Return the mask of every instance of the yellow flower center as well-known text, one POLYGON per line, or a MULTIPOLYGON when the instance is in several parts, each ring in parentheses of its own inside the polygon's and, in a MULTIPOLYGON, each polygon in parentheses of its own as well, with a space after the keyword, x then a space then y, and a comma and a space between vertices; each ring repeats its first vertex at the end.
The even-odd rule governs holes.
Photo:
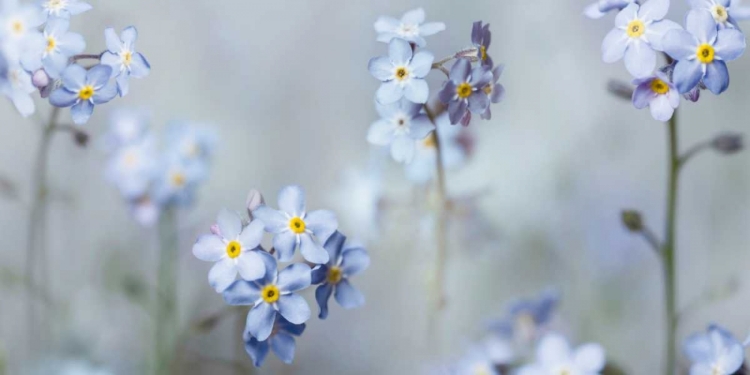
POLYGON ((468 82, 464 82, 460 84, 456 87, 456 92, 459 98, 464 99, 470 96, 472 92, 472 87, 468 82))
POLYGON ((426 137, 422 140, 424 146, 428 148, 432 148, 436 147, 436 141, 434 132, 432 133, 431 133, 426 137))
POLYGON ((53 51, 56 47, 56 41, 53 36, 48 36, 47 39, 47 43, 46 52, 48 53, 53 51))
POLYGON ((715 54, 715 51, 712 45, 706 44, 700 45, 696 51, 696 55, 699 61, 704 64, 708 64, 713 62, 715 54))
POLYGON ((482 364, 478 364, 473 370, 473 375, 490 375, 490 372, 486 365, 482 364))
POLYGON ((652 91, 658 94, 663 95, 669 92, 669 87, 665 82, 660 79, 656 78, 651 83, 651 87, 652 91))
POLYGON ((716 22, 722 23, 726 22, 728 18, 728 14, 726 9, 723 5, 715 4, 711 9, 711 13, 716 22))
POLYGON ((263 300, 267 303, 275 303, 279 298, 280 294, 279 290, 277 286, 272 284, 264 286, 261 292, 261 296, 263 300))
POLYGON ((122 63, 126 66, 130 66, 130 65, 132 61, 132 52, 128 51, 127 51, 122 54, 122 63))
POLYGON ((133 167, 137 164, 138 160, 138 157, 136 153, 131 151, 132 152, 127 152, 123 160, 126 167, 133 167))
POLYGON ((722 375, 725 373, 721 367, 720 365, 714 365, 712 368, 711 374, 714 375, 722 375))
POLYGON ((480 53, 480 57, 482 61, 485 61, 487 58, 488 57, 486 47, 484 46, 480 46, 479 51, 480 53))
POLYGON ((237 241, 231 241, 226 245, 226 250, 227 256, 233 259, 238 257, 240 255, 242 247, 240 243, 237 241))
POLYGON ((24 32, 25 28, 23 22, 22 22, 19 20, 14 20, 16 21, 12 21, 11 26, 12 33, 13 32, 17 34, 21 34, 24 32))
POLYGON ((92 85, 86 85, 80 89, 78 95, 80 99, 84 100, 88 100, 94 95, 95 91, 92 85))
POLYGON ((343 275, 341 268, 337 266, 333 266, 329 268, 327 275, 327 279, 328 283, 332 284, 336 284, 342 279, 343 275))
POLYGON ((173 172, 170 179, 172 184, 177 187, 181 187, 185 184, 186 180, 186 178, 184 174, 180 172, 173 172))
POLYGON ((289 227, 291 231, 297 234, 300 234, 305 232, 306 227, 305 223, 301 218, 297 217, 293 217, 289 222, 289 227))
POLYGON ((645 24, 642 21, 638 20, 632 20, 628 25, 626 29, 627 35, 632 38, 638 38, 644 34, 646 30, 645 24))
POLYGON ((493 90, 492 85, 487 85, 482 89, 485 94, 489 96, 491 95, 493 90))
POLYGON ((402 81, 407 79, 409 75, 409 72, 407 68, 402 66, 395 69, 395 77, 398 81, 402 81))

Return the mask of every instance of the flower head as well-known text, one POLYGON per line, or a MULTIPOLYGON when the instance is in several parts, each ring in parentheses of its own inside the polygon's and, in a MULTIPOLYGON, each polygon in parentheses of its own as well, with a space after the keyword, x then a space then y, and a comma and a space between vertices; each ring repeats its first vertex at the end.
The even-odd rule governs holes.
POLYGON ((740 368, 744 362, 744 349, 743 344, 733 337, 728 331, 717 325, 710 325, 707 333, 697 333, 690 336, 686 339, 683 345, 683 350, 692 363, 690 370, 690 375, 728 375, 736 373, 740 368))
POLYGON ((266 252, 259 252, 266 267, 265 277, 255 281, 237 280, 223 292, 224 300, 231 305, 254 305, 247 317, 246 332, 259 341, 265 341, 272 333, 277 313, 293 324, 302 324, 310 318, 311 312, 309 307, 304 298, 294 292, 307 288, 311 285, 311 272, 310 267, 302 263, 293 263, 280 272, 277 271, 276 260, 266 252))
POLYGON ((265 223, 265 230, 274 234, 273 246, 280 261, 288 261, 292 259, 295 249, 299 246, 301 254, 307 261, 317 264, 323 264, 329 262, 329 255, 321 245, 336 231, 338 224, 335 213, 325 210, 319 210, 307 212, 304 192, 301 187, 293 185, 284 188, 279 192, 278 199, 279 211, 263 205, 253 211, 253 217, 265 223))
MULTIPOLYGON (((446 112, 436 117, 436 130, 440 137, 441 155, 443 166, 448 169, 453 169, 461 166, 467 158, 468 153, 463 140, 466 136, 468 132, 465 128, 451 125, 448 113, 446 112)), ((407 179, 417 184, 424 184, 430 181, 434 178, 436 171, 435 167, 436 163, 437 155, 435 135, 434 132, 429 134, 423 139, 415 141, 415 154, 411 163, 405 165, 405 171, 407 179)))
POLYGON ((522 375, 572 374, 590 375, 599 374, 603 369, 605 365, 605 351, 599 344, 589 343, 573 349, 564 337, 555 333, 550 333, 543 337, 538 344, 536 352, 536 362, 521 368, 517 374, 522 375))
POLYGON ((736 29, 729 28, 718 30, 712 16, 706 12, 691 10, 688 14, 686 20, 686 30, 681 29, 668 31, 663 40, 664 51, 677 62, 673 72, 673 82, 681 94, 687 93, 698 85, 702 81, 711 92, 717 95, 725 91, 729 85, 729 75, 726 63, 741 56, 745 49, 746 43, 744 35, 736 29))
POLYGON ((53 18, 48 21, 45 27, 43 34, 35 34, 35 37, 30 38, 29 47, 25 53, 22 62, 24 68, 29 71, 34 71, 43 68, 49 77, 56 79, 60 78, 60 74, 68 65, 69 58, 82 52, 85 48, 86 44, 84 38, 80 34, 68 32, 69 24, 69 20, 60 18, 53 18))
POLYGON ((154 198, 163 205, 174 205, 187 206, 192 204, 197 186, 201 182, 207 177, 208 170, 203 168, 195 168, 193 164, 170 150, 168 150, 161 156, 154 184, 154 198))
POLYGON ((247 331, 243 334, 246 352, 252 357, 254 366, 258 367, 262 366, 269 351, 272 350, 281 361, 287 364, 291 364, 293 360, 295 351, 295 336, 300 336, 306 328, 306 324, 293 324, 281 316, 277 314, 271 334, 267 340, 261 341, 254 337, 247 331))
POLYGON ((133 142, 117 149, 111 157, 108 163, 105 174, 107 179, 116 186, 122 195, 127 199, 139 199, 150 190, 152 181, 158 172, 156 151, 154 145, 154 140, 150 137, 145 137, 138 142, 133 142))
POLYGON ((30 116, 35 110, 35 105, 31 96, 36 90, 33 84, 31 75, 18 64, 19 63, 6 65, 7 69, 4 79, 0 79, 0 93, 10 99, 19 113, 24 117, 30 116))
POLYGON ((739 28, 734 17, 734 7, 731 0, 688 0, 689 3, 692 9, 705 13, 711 16, 715 23, 720 28, 739 28))
POLYGON ((54 18, 69 19, 71 15, 76 15, 92 9, 92 5, 80 0, 40 0, 38 3, 39 8, 44 18, 54 18))
POLYGON ((659 71, 653 76, 647 78, 635 80, 633 83, 637 86, 633 94, 632 100, 634 105, 637 109, 642 109, 649 106, 653 118, 659 121, 668 121, 672 116, 680 101, 680 94, 669 79, 667 75, 659 71))
MULTIPOLYGON (((481 88, 481 91, 487 96, 490 103, 498 103, 503 99, 505 92, 505 87, 501 84, 497 83, 504 69, 504 65, 497 65, 492 71, 492 81, 488 83, 488 84, 481 88)), ((480 114, 480 118, 487 120, 491 119, 491 114, 490 105, 488 105, 485 111, 480 114)))
POLYGON ((477 57, 483 66, 487 66, 492 69, 493 63, 492 58, 489 56, 488 51, 491 41, 491 32, 489 29, 489 24, 482 25, 482 21, 475 21, 472 26, 471 40, 472 44, 477 50, 477 57))
POLYGON ((435 128, 427 116, 421 112, 422 104, 412 103, 404 98, 397 102, 385 105, 376 102, 376 107, 381 119, 373 123, 369 129, 367 138, 370 143, 381 146, 390 146, 391 154, 395 161, 410 163, 414 155, 414 141, 422 139, 435 128))
POLYGON ((59 107, 72 107, 71 111, 74 123, 79 125, 87 122, 91 115, 95 105, 106 103, 113 99, 117 93, 114 83, 110 81, 111 72, 111 68, 107 66, 99 64, 87 70, 76 64, 72 64, 65 69, 61 75, 62 83, 62 87, 52 92, 49 98, 52 105, 59 107))
POLYGON ((149 114, 145 112, 128 109, 116 109, 110 117, 110 127, 109 132, 105 135, 104 146, 107 151, 116 151, 120 148, 141 141, 148 133, 149 114))
POLYGON ((490 97, 482 90, 491 83, 493 79, 493 74, 486 65, 480 65, 471 70, 471 64, 468 59, 463 58, 459 58, 450 69, 449 80, 444 83, 443 87, 439 93, 439 98, 443 103, 448 104, 448 111, 450 115, 451 124, 457 124, 466 113, 468 111, 477 114, 483 114, 487 109, 490 102, 490 97))
POLYGON ((415 103, 425 103, 429 95, 429 88, 424 79, 431 69, 434 57, 431 53, 424 51, 414 53, 409 43, 401 39, 395 38, 389 42, 389 56, 384 56, 373 58, 369 61, 368 68, 371 74, 382 83, 376 94, 377 101, 383 104, 390 104, 398 101, 403 97, 415 103))
POLYGON ((663 51, 662 38, 669 30, 678 29, 679 25, 669 20, 663 20, 667 13, 669 6, 669 0, 648 0, 642 5, 632 3, 619 12, 615 21, 615 28, 608 33, 602 44, 602 53, 604 62, 612 63, 624 58, 625 66, 629 73, 638 78, 644 78, 652 74, 656 65, 656 51, 663 51))
POLYGON ((35 39, 38 40, 41 34, 37 28, 43 24, 45 20, 35 7, 30 5, 20 5, 17 0, 6 0, 2 3, 3 7, 0 11, 0 42, 3 52, 10 61, 19 60, 29 46, 35 39))
POLYGON ((349 283, 349 278, 358 274, 366 269, 370 263, 370 257, 364 248, 349 245, 345 247, 346 237, 337 231, 325 242, 325 248, 329 255, 329 263, 317 266, 312 273, 312 284, 321 284, 316 290, 316 299, 320 309, 319 319, 325 319, 328 314, 328 301, 333 293, 337 302, 345 309, 350 309, 362 306, 365 301, 364 296, 349 283))
POLYGON ((611 11, 619 11, 625 8, 631 3, 640 3, 640 0, 598 0, 588 6, 584 10, 584 15, 592 19, 597 19, 601 18, 611 11))
POLYGON ((424 37, 435 34, 446 29, 445 24, 441 22, 436 22, 424 23, 425 19, 425 13, 422 8, 418 8, 405 13, 400 20, 386 16, 380 16, 373 26, 378 34, 377 41, 388 43, 395 38, 401 39, 410 43, 413 43, 420 47, 424 47, 426 44, 424 37))
POLYGON ((212 155, 216 146, 217 140, 217 135, 213 130, 207 127, 181 122, 177 122, 168 126, 167 132, 166 136, 169 150, 178 155, 187 162, 191 164, 196 168, 206 168, 208 160, 212 155))
POLYGON ((135 78, 145 78, 150 72, 150 65, 143 55, 135 51, 135 44, 138 34, 136 28, 131 26, 124 29, 119 38, 115 33, 114 29, 110 28, 105 29, 105 35, 107 50, 101 55, 101 63, 112 67, 112 76, 116 77, 117 85, 117 89, 120 96, 126 96, 129 90, 129 79, 131 76, 135 78))
POLYGON ((490 329, 504 336, 515 337, 527 342, 537 337, 542 330, 551 320, 559 302, 559 294, 553 290, 546 290, 538 298, 532 299, 522 299, 513 303, 509 306, 507 316, 500 320, 490 323, 490 329))

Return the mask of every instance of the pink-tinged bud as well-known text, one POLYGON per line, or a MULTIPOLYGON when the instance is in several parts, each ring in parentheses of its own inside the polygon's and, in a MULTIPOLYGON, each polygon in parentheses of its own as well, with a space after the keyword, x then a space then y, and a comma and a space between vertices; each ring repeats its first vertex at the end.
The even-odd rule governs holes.
POLYGON ((39 69, 33 73, 32 80, 32 84, 37 88, 41 90, 50 85, 50 78, 47 74, 43 69, 39 69))
POLYGON ((213 224, 212 226, 211 224, 210 231, 211 233, 218 236, 221 236, 221 232, 218 226, 218 224, 213 224))
POLYGON ((252 221, 253 217, 252 212, 253 211, 265 203, 264 199, 262 195, 259 191, 255 189, 251 189, 246 200, 246 205, 249 217, 252 221))

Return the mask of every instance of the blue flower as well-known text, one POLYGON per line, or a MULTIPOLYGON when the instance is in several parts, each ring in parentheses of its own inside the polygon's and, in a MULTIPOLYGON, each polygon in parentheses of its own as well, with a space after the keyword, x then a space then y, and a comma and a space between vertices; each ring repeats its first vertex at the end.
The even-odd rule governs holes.
POLYGON ((414 141, 422 139, 435 128, 427 116, 421 112, 422 104, 413 103, 403 98, 401 101, 385 105, 376 102, 376 108, 382 119, 373 123, 368 132, 367 138, 370 143, 381 146, 390 146, 391 154, 395 161, 409 163, 414 157, 414 141))
POLYGON ((45 19, 34 6, 28 5, 20 5, 17 0, 4 0, 2 10, 0 10, 0 37, 3 52, 9 61, 18 61, 27 47, 35 40, 39 40, 41 34, 37 28, 43 24, 45 19))
POLYGON ((48 75, 54 79, 60 78, 60 74, 68 65, 69 58, 82 52, 85 48, 86 44, 84 38, 80 34, 68 32, 69 24, 69 19, 54 18, 49 20, 45 27, 43 35, 39 35, 31 41, 22 61, 24 68, 29 71, 35 71, 43 67, 48 75))
MULTIPOLYGON (((488 83, 488 84, 481 88, 481 90, 488 98, 489 102, 494 103, 499 103, 503 98, 505 93, 505 89, 503 85, 497 83, 504 69, 504 65, 497 65, 492 71, 492 81, 488 83)), ((486 109, 480 116, 483 119, 487 120, 491 119, 491 114, 490 105, 488 105, 486 109)))
POLYGON ((353 246, 345 246, 346 237, 337 231, 331 236, 325 244, 325 248, 329 255, 330 260, 327 264, 318 266, 312 271, 312 284, 321 284, 316 290, 316 300, 320 308, 319 319, 326 319, 328 312, 328 301, 333 293, 338 304, 347 310, 362 306, 365 301, 364 296, 349 282, 349 278, 358 274, 366 269, 370 263, 370 258, 365 248, 353 246))
POLYGON ((127 199, 139 199, 149 191, 152 182, 158 171, 157 158, 153 138, 144 136, 139 142, 132 142, 116 150, 112 155, 108 162, 105 173, 107 180, 114 184, 123 196, 127 199))
POLYGON ((674 59, 678 61, 673 72, 673 81, 681 94, 686 93, 698 85, 701 80, 710 91, 717 95, 725 91, 729 85, 729 74, 725 61, 731 61, 742 55, 746 46, 745 38, 741 31, 734 29, 726 29, 718 30, 710 14, 692 9, 687 15, 686 24, 687 31, 682 29, 669 31, 663 39, 664 51, 674 59))
POLYGON ((274 234, 273 246, 280 261, 288 261, 292 259, 295 249, 299 246, 301 254, 307 261, 317 264, 323 264, 329 261, 328 252, 319 244, 325 242, 337 229, 338 223, 334 213, 326 210, 306 211, 305 194, 301 187, 293 185, 282 188, 278 196, 278 204, 280 211, 275 210, 265 205, 261 206, 252 212, 253 217, 265 223, 265 230, 274 234))
POLYGON ((128 203, 129 210, 136 222, 145 227, 151 227, 157 223, 163 209, 162 205, 155 201, 148 195, 145 195, 137 199, 131 200, 128 203))
POLYGON ((690 370, 690 375, 730 375, 735 373, 741 367, 744 362, 744 345, 734 338, 728 331, 717 325, 710 325, 707 333, 697 333, 690 336, 686 339, 683 345, 683 350, 692 363, 690 370))
POLYGON ((445 24, 441 22, 424 23, 425 17, 425 12, 421 7, 407 12, 403 15, 400 21, 392 17, 380 16, 373 26, 378 34, 377 41, 388 43, 395 38, 401 39, 408 42, 413 43, 420 47, 424 47, 426 44, 424 37, 435 34, 446 29, 445 24))
POLYGON ((618 13, 615 22, 615 28, 608 33, 602 44, 603 62, 612 63, 624 58, 626 68, 635 78, 644 78, 652 74, 656 65, 656 51, 663 51, 662 39, 668 31, 679 28, 679 25, 669 20, 663 20, 667 13, 669 6, 669 0, 648 0, 642 6, 632 3, 618 13))
POLYGON ((281 316, 277 314, 272 332, 268 339, 264 341, 260 341, 247 332, 244 333, 245 348, 247 353, 252 357, 255 367, 261 367, 265 360, 270 348, 281 361, 290 365, 293 361, 295 350, 295 336, 300 336, 306 328, 306 324, 292 324, 281 316))
POLYGON ((492 73, 487 66, 482 65, 475 67, 472 71, 470 60, 463 58, 459 58, 450 69, 449 80, 444 83, 443 87, 439 93, 439 99, 448 106, 451 124, 457 124, 466 114, 467 110, 476 114, 481 114, 485 112, 489 105, 490 99, 487 94, 481 90, 494 80, 492 73))
POLYGON ((547 325, 552 318, 555 310, 559 302, 559 294, 553 290, 546 290, 536 299, 521 299, 511 304, 508 309, 508 315, 501 320, 490 323, 490 329, 498 333, 503 336, 511 336, 518 337, 525 341, 529 341, 538 335, 542 328, 547 325))
POLYGON ((384 105, 399 101, 403 96, 414 103, 425 103, 429 95, 429 88, 424 78, 431 70, 434 57, 430 52, 421 51, 414 54, 409 43, 401 39, 393 38, 389 44, 389 56, 384 56, 373 58, 369 61, 368 68, 370 72, 374 77, 383 82, 376 93, 376 100, 384 105))
POLYGON ((105 29, 105 35, 107 50, 101 55, 101 63, 112 67, 112 76, 116 77, 118 93, 121 97, 127 95, 129 88, 129 79, 131 76, 137 78, 144 78, 150 73, 150 65, 141 53, 136 52, 135 48, 135 44, 138 34, 134 26, 130 26, 123 30, 120 37, 117 36, 113 28, 109 28, 105 29))
POLYGON ((78 0, 41 0, 37 2, 45 19, 50 18, 56 18, 69 19, 71 15, 76 15, 92 9, 91 5, 85 2, 78 0))
POLYGON ((248 314, 246 324, 246 332, 260 341, 265 341, 272 333, 277 312, 284 318, 293 324, 302 324, 310 318, 311 312, 309 307, 304 298, 294 292, 307 288, 311 285, 311 272, 310 267, 302 263, 293 263, 278 273, 276 261, 271 255, 265 252, 260 252, 266 267, 266 273, 264 277, 255 281, 237 280, 224 291, 223 295, 226 302, 231 305, 254 305, 248 314))
POLYGON ((461 375, 497 375, 501 374, 497 370, 495 364, 486 351, 480 346, 472 346, 463 357, 456 362, 448 371, 450 374, 461 375))
POLYGON ((11 64, 8 67, 6 78, 0 84, 0 93, 10 99, 20 114, 24 117, 30 116, 35 110, 35 105, 31 95, 37 90, 32 83, 32 76, 18 64, 11 64))
POLYGON ((168 126, 166 136, 168 144, 168 149, 178 155, 196 168, 204 169, 207 168, 208 161, 214 151, 217 141, 216 132, 209 128, 182 122, 177 122, 168 126))
POLYGON ((695 10, 709 14, 713 19, 716 25, 720 28, 739 28, 734 17, 734 8, 731 4, 731 0, 687 0, 693 10, 695 10))
POLYGON ((518 371, 518 375, 545 375, 553 373, 558 374, 569 374, 592 375, 599 374, 603 369, 606 362, 604 349, 601 345, 593 343, 585 344, 575 349, 573 349, 564 337, 555 333, 550 333, 542 338, 537 346, 536 355, 536 362, 523 367, 518 371))
POLYGON ((117 94, 116 88, 113 82, 110 82, 111 68, 107 66, 99 64, 87 70, 76 64, 72 64, 65 69, 62 74, 62 87, 52 92, 49 98, 52 105, 59 107, 72 107, 71 111, 74 124, 83 124, 87 122, 93 112, 94 106, 108 102, 114 98, 117 94))
POLYGON ((648 106, 654 119, 666 122, 673 116, 674 110, 678 107, 680 100, 680 94, 671 82, 666 74, 657 71, 656 75, 642 79, 636 79, 633 83, 637 86, 634 91, 632 99, 634 106, 638 109, 642 109, 648 106))
MULTIPOLYGON (((454 169, 461 166, 467 158, 467 151, 466 146, 463 142, 467 134, 466 128, 451 125, 447 112, 440 115, 436 118, 436 129, 440 137, 441 155, 443 166, 447 169, 454 169)), ((435 134, 431 133, 421 140, 415 141, 415 156, 411 163, 405 165, 405 171, 407 179, 417 184, 424 184, 432 180, 436 173, 436 162, 437 156, 435 134)))
POLYGON ((171 205, 188 206, 192 204, 197 186, 200 182, 204 181, 207 176, 207 170, 196 168, 188 161, 173 152, 165 152, 160 161, 154 188, 154 198, 160 203, 166 205, 171 205))
POLYGON ((477 21, 473 23, 471 37, 472 44, 477 50, 477 57, 482 65, 492 68, 493 64, 492 58, 488 55, 488 51, 491 41, 491 33, 489 29, 489 24, 482 25, 482 21, 477 21))
POLYGON ((148 133, 149 116, 147 112, 128 109, 115 109, 110 117, 110 128, 104 139, 104 147, 109 151, 116 151, 120 148, 141 141, 148 133))
POLYGON ((598 0, 591 4, 584 9, 584 15, 592 19, 597 19, 601 18, 611 11, 619 11, 627 7, 631 3, 635 3, 637 4, 641 2, 637 0, 598 0))

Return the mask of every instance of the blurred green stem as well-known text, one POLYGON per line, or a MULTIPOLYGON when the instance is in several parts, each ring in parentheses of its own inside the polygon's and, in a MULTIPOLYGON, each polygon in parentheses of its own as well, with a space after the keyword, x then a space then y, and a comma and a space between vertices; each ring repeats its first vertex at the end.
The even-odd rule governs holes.
POLYGON ((157 291, 155 301, 155 315, 156 319, 155 326, 155 375, 167 375, 172 373, 172 367, 177 334, 177 313, 176 309, 177 283, 177 264, 179 250, 177 220, 177 213, 175 209, 169 207, 163 213, 159 221, 159 254, 157 284, 157 291))
POLYGON ((678 318, 677 307, 677 292, 675 234, 680 158, 678 151, 677 116, 676 110, 668 125, 669 163, 669 176, 668 185, 665 239, 662 252, 665 282, 666 306, 665 321, 667 325, 667 332, 666 336, 667 344, 666 375, 674 375, 676 367, 676 331, 678 318))

